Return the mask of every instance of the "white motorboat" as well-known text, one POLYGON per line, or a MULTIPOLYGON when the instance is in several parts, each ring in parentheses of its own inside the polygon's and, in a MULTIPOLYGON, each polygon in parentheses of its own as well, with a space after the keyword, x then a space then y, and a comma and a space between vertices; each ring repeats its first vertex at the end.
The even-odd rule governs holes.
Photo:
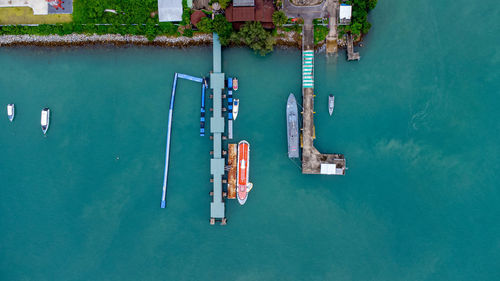
POLYGON ((11 122, 12 122, 15 116, 15 105, 13 104, 8 104, 7 107, 7 114, 10 121, 11 122))
POLYGON ((50 119, 50 109, 48 108, 44 108, 41 113, 41 125, 44 136, 45 135, 49 127, 50 119))
POLYGON ((236 120, 238 114, 239 106, 239 99, 234 99, 233 102, 233 120, 236 120))
POLYGON ((329 115, 331 116, 333 112, 334 108, 334 104, 335 98, 333 95, 329 95, 328 105, 329 115))

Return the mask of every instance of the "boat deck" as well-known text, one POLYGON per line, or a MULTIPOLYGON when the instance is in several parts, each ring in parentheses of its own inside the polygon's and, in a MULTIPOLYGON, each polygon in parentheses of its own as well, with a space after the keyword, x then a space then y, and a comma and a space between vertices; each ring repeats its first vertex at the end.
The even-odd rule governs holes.
POLYGON ((237 169, 237 144, 228 144, 228 155, 229 153, 228 160, 229 171, 228 174, 228 181, 227 192, 228 190, 227 198, 230 199, 235 199, 236 197, 236 191, 237 169))

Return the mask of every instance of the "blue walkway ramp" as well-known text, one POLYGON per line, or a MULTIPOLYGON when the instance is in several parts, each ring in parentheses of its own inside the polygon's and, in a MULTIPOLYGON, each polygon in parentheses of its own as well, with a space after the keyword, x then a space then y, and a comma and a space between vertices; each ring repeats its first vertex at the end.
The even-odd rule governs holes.
POLYGON ((178 78, 180 78, 196 82, 201 83, 203 82, 203 79, 198 77, 195 77, 190 75, 179 73, 178 74, 178 78))

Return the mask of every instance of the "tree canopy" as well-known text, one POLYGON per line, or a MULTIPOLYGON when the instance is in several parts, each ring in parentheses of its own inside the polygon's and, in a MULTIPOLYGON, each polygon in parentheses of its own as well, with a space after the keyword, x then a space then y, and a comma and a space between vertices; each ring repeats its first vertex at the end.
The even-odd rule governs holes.
POLYGON ((205 17, 201 19, 196 25, 197 28, 200 32, 209 33, 213 32, 214 28, 213 25, 213 21, 209 18, 205 17))
POLYGON ((238 37, 247 45, 252 49, 258 53, 263 56, 272 51, 273 51, 273 47, 275 42, 273 38, 270 33, 263 28, 260 22, 246 22, 240 29, 238 33, 238 37))
POLYGON ((377 0, 353 0, 346 2, 352 5, 352 18, 351 25, 347 26, 339 26, 339 37, 346 33, 350 32, 355 35, 359 36, 362 34, 367 34, 371 26, 367 19, 368 12, 374 8, 377 4, 377 0))
POLYGON ((275 26, 280 27, 287 23, 288 18, 287 17, 283 11, 275 11, 272 16, 273 22, 275 26))
POLYGON ((233 29, 232 24, 228 22, 224 15, 218 14, 220 15, 216 15, 213 21, 213 29, 219 36, 220 41, 221 45, 225 46, 229 43, 229 39, 232 33, 233 33, 233 29))

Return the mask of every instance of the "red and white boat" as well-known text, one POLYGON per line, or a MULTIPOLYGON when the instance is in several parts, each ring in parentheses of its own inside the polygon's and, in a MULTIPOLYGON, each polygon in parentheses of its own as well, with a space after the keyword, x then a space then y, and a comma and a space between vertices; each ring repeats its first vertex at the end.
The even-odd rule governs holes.
POLYGON ((248 193, 252 188, 253 184, 248 181, 249 175, 249 151, 250 153, 249 144, 247 141, 244 140, 239 142, 238 147, 238 158, 237 181, 237 197, 238 201, 241 205, 245 204, 248 197, 248 193))

